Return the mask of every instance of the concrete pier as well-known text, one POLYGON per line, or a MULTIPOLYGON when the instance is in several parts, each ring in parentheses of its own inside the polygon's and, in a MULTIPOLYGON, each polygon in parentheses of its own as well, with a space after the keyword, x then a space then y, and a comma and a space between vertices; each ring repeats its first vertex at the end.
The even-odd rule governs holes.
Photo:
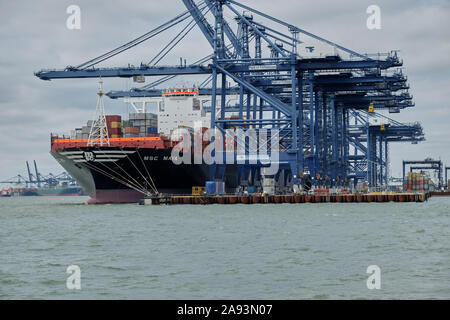
POLYGON ((384 194, 340 194, 318 195, 291 194, 285 195, 262 195, 258 194, 252 195, 197 195, 188 196, 166 195, 152 197, 143 199, 139 202, 141 205, 182 204, 202 205, 211 204, 255 204, 270 203, 274 204, 289 203, 365 203, 375 202, 377 203, 390 202, 426 202, 431 195, 430 193, 406 193, 384 194))

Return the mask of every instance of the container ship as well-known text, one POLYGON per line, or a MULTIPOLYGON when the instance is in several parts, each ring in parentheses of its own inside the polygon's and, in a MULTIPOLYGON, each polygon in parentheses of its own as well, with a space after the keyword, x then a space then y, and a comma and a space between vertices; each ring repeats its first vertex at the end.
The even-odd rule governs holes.
POLYGON ((56 186, 46 186, 39 188, 36 189, 36 195, 41 196, 77 196, 84 195, 83 189, 80 186, 76 185, 58 185, 56 186))
POLYGON ((22 187, 17 187, 3 188, 0 192, 0 197, 25 196, 78 196, 85 195, 84 191, 80 186, 76 185, 58 185, 54 186, 46 185, 45 186, 36 188, 22 187))
MULTIPOLYGON (((194 89, 174 89, 163 91, 162 95, 154 100, 156 112, 147 112, 145 104, 142 109, 136 108, 135 113, 130 113, 128 119, 124 119, 119 115, 104 115, 105 129, 107 136, 94 138, 92 133, 100 120, 88 121, 86 126, 72 130, 70 137, 51 135, 51 154, 60 164, 77 182, 90 197, 88 204, 121 203, 130 203, 137 202, 145 196, 157 193, 190 194, 195 186, 204 186, 209 177, 209 166, 205 164, 175 164, 172 160, 172 149, 178 142, 169 139, 173 130, 177 128, 191 128, 202 126, 206 121, 205 103, 194 89)), ((226 166, 223 190, 237 187, 237 174, 233 166, 226 166)))

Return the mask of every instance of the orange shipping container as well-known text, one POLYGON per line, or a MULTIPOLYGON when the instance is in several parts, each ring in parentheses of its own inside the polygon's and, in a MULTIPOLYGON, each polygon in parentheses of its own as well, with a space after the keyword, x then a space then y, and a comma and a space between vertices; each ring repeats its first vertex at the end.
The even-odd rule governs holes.
POLYGON ((127 134, 139 134, 139 129, 135 127, 133 127, 127 126, 129 127, 124 127, 124 133, 127 134))

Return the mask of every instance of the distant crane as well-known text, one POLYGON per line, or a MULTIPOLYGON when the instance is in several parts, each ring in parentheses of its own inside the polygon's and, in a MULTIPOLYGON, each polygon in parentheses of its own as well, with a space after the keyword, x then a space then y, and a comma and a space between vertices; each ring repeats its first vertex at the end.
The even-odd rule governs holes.
POLYGON ((22 184, 24 183, 28 186, 29 181, 25 178, 19 174, 18 175, 8 179, 4 181, 0 181, 0 184, 22 184))
POLYGON ((30 184, 33 183, 33 177, 31 173, 28 161, 26 161, 26 163, 28 174, 29 180, 27 182, 27 188, 29 183, 30 184))
POLYGON ((450 167, 446 166, 445 169, 445 184, 447 187, 448 190, 450 186, 449 187, 448 178, 448 170, 450 170, 450 167))
POLYGON ((37 183, 38 188, 42 187, 41 186, 40 174, 39 173, 37 167, 35 159, 34 161, 33 159, 34 163, 35 170, 37 183))
POLYGON ((15 176, 0 182, 0 184, 10 184, 21 185, 25 184, 26 188, 36 186, 39 188, 41 188, 43 184, 52 185, 52 186, 57 185, 62 182, 66 182, 69 184, 76 184, 75 179, 70 176, 67 172, 63 172, 57 175, 50 173, 46 176, 42 176, 38 171, 37 164, 35 160, 33 160, 35 172, 35 174, 32 173, 30 167, 28 160, 26 162, 28 178, 26 178, 19 174, 15 176))

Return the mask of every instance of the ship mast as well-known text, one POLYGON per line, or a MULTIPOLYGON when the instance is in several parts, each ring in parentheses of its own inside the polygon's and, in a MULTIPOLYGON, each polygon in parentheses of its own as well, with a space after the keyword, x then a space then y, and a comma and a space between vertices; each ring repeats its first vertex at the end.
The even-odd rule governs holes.
POLYGON ((104 97, 103 88, 103 82, 101 78, 99 80, 99 84, 98 99, 95 113, 94 117, 94 121, 91 128, 87 144, 87 146, 93 146, 97 144, 103 146, 104 144, 109 146, 110 144, 107 125, 106 118, 104 110, 104 106, 103 95, 104 97))

